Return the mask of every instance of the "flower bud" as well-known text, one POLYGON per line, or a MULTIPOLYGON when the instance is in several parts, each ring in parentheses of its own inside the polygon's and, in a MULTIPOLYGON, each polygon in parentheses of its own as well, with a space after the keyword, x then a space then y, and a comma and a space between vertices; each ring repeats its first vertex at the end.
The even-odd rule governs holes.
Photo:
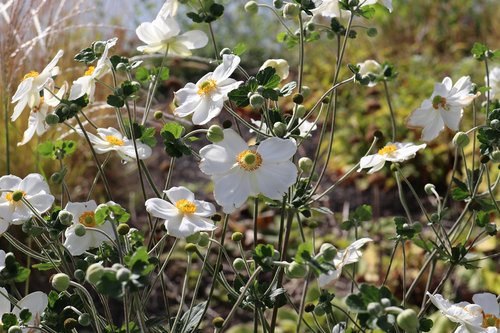
POLYGON ((308 173, 312 170, 313 162, 310 158, 306 157, 301 157, 298 162, 299 168, 302 172, 308 173))
POLYGON ((53 126, 59 124, 59 122, 60 118, 55 114, 51 113, 53 114, 49 114, 45 117, 45 121, 49 126, 53 126))
POLYGON ((243 238, 243 234, 240 232, 234 232, 231 237, 232 240, 236 242, 238 242, 242 240, 243 238))
POLYGON ((298 94, 294 94, 293 98, 293 102, 297 104, 302 104, 304 100, 304 96, 302 94, 296 93, 298 94))
POLYGON ((128 224, 124 223, 120 223, 117 227, 117 231, 119 235, 123 235, 121 236, 127 235, 130 230, 130 226, 128 224))
POLYGON ((91 316, 87 313, 82 313, 78 318, 78 323, 83 326, 89 326, 91 323, 91 316))
POLYGON ((263 96, 257 93, 255 93, 251 95, 249 99, 250 103, 250 104, 253 108, 257 109, 261 108, 264 103, 265 103, 265 100, 263 96))
POLYGON ((286 3, 283 9, 283 14, 284 18, 288 19, 292 19, 298 15, 300 11, 299 6, 295 4, 290 3, 286 3))
POLYGON ((373 137, 377 139, 378 140, 384 139, 383 138, 383 134, 380 130, 376 130, 373 134, 373 137))
POLYGON ((74 275, 75 280, 80 283, 84 281, 85 279, 85 272, 81 269, 76 269, 73 275, 74 275))
POLYGON ((97 54, 102 54, 104 51, 106 46, 106 42, 102 41, 97 41, 93 43, 93 51, 97 54))
POLYGON ((249 1, 245 4, 244 8, 247 13, 252 14, 256 14, 258 11, 258 6, 257 2, 253 1, 249 1))
POLYGON ((489 236, 495 236, 497 232, 497 228, 495 223, 489 223, 485 225, 485 230, 489 236))
POLYGON ((316 28, 316 24, 313 22, 311 21, 306 24, 306 29, 309 31, 314 31, 316 28))
POLYGON ((204 232, 200 232, 200 236, 198 242, 198 246, 203 247, 207 247, 210 241, 210 237, 208 233, 204 232))
POLYGON ((306 107, 302 105, 298 105, 295 110, 295 113, 298 118, 303 118, 305 115, 307 111, 306 107))
POLYGON ((498 119, 493 119, 492 121, 491 119, 490 125, 491 127, 497 129, 495 130, 500 130, 500 120, 498 119))
POLYGON ((76 319, 72 318, 68 318, 64 320, 64 324, 63 324, 65 329, 69 331, 70 331, 77 327, 78 323, 78 321, 76 319))
POLYGON ((123 267, 124 268, 120 268, 116 273, 116 276, 117 280, 121 282, 125 282, 128 281, 131 275, 131 271, 127 268, 123 267))
POLYGON ((382 310, 382 305, 376 302, 372 302, 367 305, 367 310, 370 314, 375 316, 379 314, 382 310))
POLYGON ((287 132, 287 125, 281 122, 275 122, 273 126, 273 130, 274 134, 278 137, 283 137, 285 136, 287 132))
POLYGON ((246 268, 244 259, 240 258, 236 258, 233 262, 233 266, 236 271, 242 271, 246 268))
POLYGON ((273 6, 277 9, 281 9, 283 5, 283 1, 281 0, 274 0, 273 2, 273 6))
POLYGON ((317 316, 324 316, 326 313, 325 308, 323 304, 317 304, 319 305, 314 308, 314 314, 317 316))
POLYGON ((73 220, 73 215, 69 212, 65 210, 61 210, 58 215, 58 218, 62 225, 63 224, 65 226, 69 226, 72 224, 73 220))
POLYGON ((186 242, 191 243, 198 243, 198 241, 200 237, 200 236, 199 232, 197 232, 191 235, 186 237, 186 242))
POLYGON ((490 155, 492 161, 496 163, 499 163, 500 161, 500 150, 495 150, 497 151, 492 152, 490 155))
POLYGON ((380 301, 381 305, 384 307, 392 306, 391 305, 391 300, 387 298, 382 298, 380 301))
POLYGON ((68 288, 70 283, 70 279, 68 275, 63 273, 57 273, 51 277, 51 281, 52 287, 56 290, 60 292, 64 291, 68 288))
POLYGON ((302 264, 300 264, 294 261, 290 265, 285 268, 285 273, 288 277, 292 279, 295 278, 302 278, 306 276, 308 272, 307 266, 302 264))
POLYGON ((304 308, 304 311, 307 313, 313 312, 315 308, 315 305, 312 303, 307 303, 304 308))
POLYGON ((373 28, 369 28, 367 31, 367 35, 370 37, 375 37, 378 33, 377 29, 372 27, 373 28))
POLYGON ((220 52, 220 57, 221 57, 226 54, 232 54, 232 53, 231 49, 227 48, 223 48, 220 52))
POLYGON ((335 246, 329 243, 323 243, 320 248, 320 252, 325 260, 328 261, 333 261, 338 252, 335 246))
POLYGON ((483 155, 482 157, 481 155, 480 162, 483 164, 485 164, 489 162, 490 160, 489 156, 485 155, 483 155))
POLYGON ((81 224, 77 224, 76 226, 75 224, 74 230, 75 234, 79 237, 81 237, 85 235, 86 233, 86 228, 81 224))
POLYGON ((434 185, 430 183, 429 183, 424 186, 424 188, 425 192, 429 195, 433 195, 434 194, 433 192, 435 189, 435 185, 434 185))
POLYGON ((321 102, 324 104, 328 104, 330 102, 330 98, 327 96, 325 96, 322 100, 321 102))
POLYGON ((458 147, 463 148, 469 144, 470 142, 468 135, 463 132, 457 132, 454 137, 452 141, 454 145, 458 147))
POLYGON ((56 172, 51 175, 50 180, 51 182, 57 185, 61 184, 63 180, 63 177, 61 173, 60 172, 56 172))
POLYGON ((19 326, 15 325, 16 326, 11 326, 7 332, 8 333, 21 333, 23 332, 21 328, 19 326))
POLYGON ((406 309, 397 315, 397 323, 400 328, 409 333, 418 333, 419 323, 417 315, 415 311, 411 309, 406 309))
POLYGON ((210 126, 206 135, 208 140, 213 143, 216 143, 222 141, 224 138, 224 134, 223 130, 220 126, 216 125, 211 125, 213 126, 210 126))
POLYGON ((214 326, 216 328, 220 328, 222 327, 224 323, 224 319, 221 317, 217 317, 212 320, 213 327, 214 326))
POLYGON ((400 169, 400 164, 398 163, 392 163, 390 169, 392 169, 390 170, 394 172, 398 171, 399 167, 400 169))
POLYGON ((120 72, 124 72, 126 71, 128 66, 126 65, 128 64, 124 63, 121 62, 116 65, 116 70, 120 72))
POLYGON ((101 263, 96 263, 92 264, 87 268, 86 277, 85 276, 86 281, 92 284, 95 284, 100 280, 104 273, 104 268, 101 263))
POLYGON ((189 244, 186 244, 184 248, 186 252, 191 253, 196 252, 197 248, 195 244, 191 243, 187 243, 189 244))
POLYGON ((161 120, 163 117, 163 112, 161 111, 155 111, 154 114, 154 118, 157 120, 161 120))

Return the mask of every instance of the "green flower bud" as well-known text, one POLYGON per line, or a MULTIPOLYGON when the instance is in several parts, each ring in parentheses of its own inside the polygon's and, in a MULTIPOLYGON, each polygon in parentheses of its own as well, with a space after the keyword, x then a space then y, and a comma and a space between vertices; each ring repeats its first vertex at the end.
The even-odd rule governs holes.
POLYGON ((124 72, 126 71, 128 67, 127 64, 123 63, 118 63, 116 67, 116 70, 120 72, 124 72))
POLYGON ((62 183, 63 179, 62 173, 56 172, 51 175, 50 179, 52 183, 58 185, 62 183))
POLYGON ((277 9, 281 9, 283 6, 283 1, 281 0, 274 0, 273 2, 273 6, 277 9))
POLYGON ((397 317, 397 325, 408 333, 417 333, 418 331, 419 325, 419 321, 417 315, 415 311, 411 309, 406 309, 399 313, 397 317))
POLYGON ((78 318, 78 323, 83 326, 89 326, 91 323, 91 316, 87 313, 82 313, 78 318))
POLYGON ((370 314, 375 316, 379 314, 382 310, 382 307, 380 303, 374 302, 372 302, 367 305, 367 310, 370 314))
POLYGON ((317 304, 319 305, 314 308, 314 314, 317 316, 324 316, 326 313, 325 308, 323 304, 317 304))
POLYGON ((378 33, 377 29, 375 28, 369 28, 367 31, 367 35, 370 37, 375 37, 378 33))
POLYGON ((206 135, 208 140, 213 143, 221 142, 224 138, 224 134, 223 130, 220 126, 216 125, 211 125, 213 126, 210 126, 206 135))
POLYGON ((60 292, 64 291, 68 288, 70 283, 70 279, 68 275, 63 273, 57 273, 51 277, 51 284, 54 289, 60 292))
POLYGON ((263 96, 257 93, 255 93, 251 95, 249 99, 250 103, 251 106, 255 109, 260 109, 265 102, 265 100, 263 96))
POLYGON ((216 328, 220 328, 222 327, 224 323, 224 319, 220 317, 217 317, 212 320, 213 327, 214 326, 216 328))
POLYGON ((258 6, 257 2, 253 1, 249 1, 245 4, 244 8, 247 13, 252 14, 256 14, 258 11, 258 6))
POLYGON ((124 268, 120 268, 116 273, 116 276, 117 280, 121 282, 125 282, 128 281, 131 275, 131 271, 127 268, 123 267, 124 268))
POLYGON ((187 253, 191 253, 196 252, 197 248, 195 244, 191 243, 189 243, 185 245, 184 249, 187 253))
POLYGON ((480 162, 483 164, 485 164, 489 162, 490 160, 489 156, 485 155, 483 155, 482 157, 481 155, 480 162))
POLYGON ((163 112, 158 110, 159 111, 155 111, 154 114, 154 118, 157 120, 161 120, 163 117, 163 112))
POLYGON ((304 96, 302 94, 296 93, 298 94, 294 94, 293 98, 292 98, 294 103, 298 104, 302 104, 304 100, 304 96))
POLYGON ((284 137, 287 133, 287 125, 281 122, 275 122, 273 126, 273 130, 274 134, 278 137, 284 137))
POLYGON ((78 321, 76 319, 72 318, 68 318, 64 320, 64 327, 65 329, 70 331, 77 327, 78 323, 78 321))
POLYGON ((75 224, 74 230, 75 234, 79 237, 81 237, 85 235, 86 233, 86 227, 81 224, 77 224, 76 226, 75 224))
POLYGON ((87 268, 86 277, 85 276, 86 281, 92 284, 95 284, 100 280, 104 273, 104 268, 101 263, 96 263, 92 264, 87 268))
POLYGON ((240 232, 234 232, 231 237, 232 240, 236 242, 238 242, 242 240, 243 238, 243 234, 240 232))
POLYGON ((455 146, 463 148, 469 144, 470 142, 468 135, 463 132, 457 132, 454 137, 452 141, 455 146))
POLYGON ((236 258, 233 262, 233 266, 236 271, 244 271, 246 268, 244 259, 240 258, 236 258))
POLYGON ((74 277, 76 281, 80 283, 84 281, 85 279, 85 272, 81 269, 76 269, 74 273, 74 277))
POLYGON ((495 223, 489 223, 485 225, 485 230, 489 236, 495 236, 497 232, 497 228, 495 223))
POLYGON ((338 252, 335 246, 329 243, 323 243, 320 248, 320 252, 325 260, 327 261, 331 261, 334 259, 338 252))
POLYGON ((116 270, 115 271, 120 269, 124 267, 122 264, 118 263, 114 263, 111 267, 112 270, 116 270))
POLYGON ((53 126, 59 124, 59 122, 60 118, 55 114, 51 113, 53 114, 49 114, 45 117, 45 121, 49 126, 53 126))
POLYGON ((10 252, 6 254, 5 259, 5 266, 8 268, 14 267, 16 263, 16 259, 13 253, 11 252, 10 252))
POLYGON ((417 223, 412 224, 413 229, 416 233, 420 233, 422 230, 422 224, 421 224, 417 222, 417 223))
POLYGON ((231 49, 227 48, 223 48, 220 52, 220 57, 222 58, 223 55, 228 54, 228 55, 231 54, 232 54, 232 53, 231 49))
POLYGON ((297 16, 300 12, 300 9, 298 5, 290 3, 287 3, 283 8, 283 14, 284 18, 288 19, 292 19, 297 16))
MULTIPOLYGON (((12 326, 8 329, 8 333, 21 333, 23 332, 21 328, 19 326, 15 325, 16 326, 12 326)), ((2 328, 1 326, 3 325, 0 325, 0 329, 2 328)))
POLYGON ((299 118, 303 118, 305 115, 307 111, 306 107, 302 105, 298 105, 295 110, 296 117, 299 118))
POLYGON ((493 119, 492 121, 491 119, 490 125, 491 127, 497 129, 495 130, 500 130, 500 120, 498 119, 493 119))
POLYGON ((78 113, 81 109, 81 108, 78 104, 74 103, 72 103, 69 105, 69 109, 70 113, 74 114, 78 113))
POLYGON ((314 31, 316 28, 316 24, 313 22, 311 21, 306 24, 306 29, 309 31, 314 31))
POLYGON ((380 302, 383 307, 387 307, 391 306, 391 300, 387 298, 382 298, 380 301, 380 302))
POLYGON ((191 243, 197 243, 200 237, 200 236, 199 232, 196 233, 186 237, 186 242, 191 243))
POLYGON ((120 223, 117 227, 117 231, 119 235, 123 235, 121 236, 127 235, 130 230, 130 226, 128 224, 124 223, 120 223))
POLYGON ((306 276, 308 272, 308 269, 306 265, 300 264, 294 261, 290 265, 285 268, 285 273, 287 277, 292 279, 295 278, 302 278, 306 276))
POLYGON ((93 43, 93 51, 97 54, 102 54, 104 51, 106 46, 106 42, 102 41, 97 41, 93 43))
POLYGON ((310 158, 306 157, 301 157, 298 162, 299 168, 302 172, 308 173, 312 170, 313 162, 310 158))
POLYGON ((394 172, 398 171, 399 167, 400 169, 400 164, 398 163, 392 163, 390 169, 392 169, 390 170, 394 172))
POLYGON ((435 190, 435 185, 434 185, 430 183, 429 183, 424 186, 424 188, 425 192, 429 195, 434 195, 433 190, 435 190))
POLYGON ((210 237, 208 233, 204 232, 200 232, 200 237, 198 241, 198 246, 203 247, 207 247, 210 241, 210 237))
POLYGON ((61 210, 58 215, 58 218, 62 225, 63 224, 65 226, 69 226, 72 224, 73 220, 73 215, 69 212, 65 210, 61 210))
POLYGON ((499 163, 500 161, 500 150, 497 150, 495 151, 490 154, 491 156, 491 160, 496 163, 499 163))
POLYGON ((314 311, 315 307, 316 306, 312 303, 307 303, 304 308, 304 310, 306 313, 310 313, 314 311))

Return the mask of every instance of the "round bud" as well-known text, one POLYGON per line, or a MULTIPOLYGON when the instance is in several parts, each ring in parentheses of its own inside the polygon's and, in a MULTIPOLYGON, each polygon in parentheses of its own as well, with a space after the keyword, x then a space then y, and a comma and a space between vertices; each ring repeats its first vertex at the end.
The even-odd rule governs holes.
POLYGON ((390 169, 392 169, 390 170, 394 172, 398 171, 399 167, 400 169, 400 164, 398 163, 392 163, 390 169))
POLYGON ((257 2, 253 1, 249 1, 245 4, 244 8, 247 13, 252 14, 256 14, 258 11, 258 6, 257 2))
POLYGON ((196 252, 197 248, 195 244, 191 243, 187 243, 189 244, 186 244, 184 248, 187 253, 191 253, 196 252))
POLYGON ((45 122, 50 126, 53 126, 59 124, 59 122, 60 118, 56 115, 58 114, 50 113, 52 114, 48 114, 45 118, 45 122))
POLYGON ((12 326, 8 329, 7 333, 23 333, 22 329, 19 326, 15 325, 16 326, 12 326))
POLYGON ((316 26, 314 22, 311 21, 306 24, 306 29, 309 31, 314 31, 316 28, 316 26))
POLYGON ((78 323, 78 321, 76 319, 72 318, 68 318, 64 320, 64 327, 65 329, 70 331, 77 327, 78 323))
POLYGON ((485 230, 489 236, 495 236, 497 232, 497 228, 495 223, 489 223, 485 225, 485 230))
POLYGON ((320 248, 320 252, 325 260, 328 261, 333 261, 338 252, 335 246, 329 243, 323 243, 320 248))
POLYGON ((122 264, 118 263, 114 263, 111 267, 112 270, 118 270, 124 267, 122 264))
POLYGON ((281 0, 274 0, 273 2, 273 6, 277 9, 281 9, 283 5, 283 1, 281 0))
POLYGON ((163 112, 158 110, 159 111, 155 111, 154 114, 154 118, 157 120, 161 120, 163 117, 163 112))
POLYGON ((387 307, 391 306, 391 302, 390 299, 386 298, 382 298, 380 301, 380 302, 383 307, 387 307))
POLYGON ((378 33, 377 29, 375 28, 369 28, 367 31, 367 35, 370 37, 375 37, 378 33))
POLYGON ((73 215, 69 212, 65 210, 61 210, 58 215, 58 218, 62 225, 63 224, 65 226, 69 226, 72 224, 73 220, 73 215))
POLYGON ((420 233, 422 230, 422 224, 421 224, 417 222, 417 223, 412 224, 412 226, 413 230, 417 233, 420 233))
POLYGON ((210 142, 215 143, 222 141, 224 138, 224 134, 223 130, 220 126, 216 125, 211 125, 213 126, 210 126, 206 135, 207 138, 210 142))
POLYGON ((220 52, 220 57, 224 56, 222 55, 228 54, 226 55, 232 54, 232 53, 231 49, 227 48, 223 48, 220 52))
POLYGON ((84 281, 85 279, 85 272, 81 269, 76 269, 74 273, 74 277, 76 281, 80 283, 84 281))
POLYGON ((377 138, 375 139, 379 140, 383 139, 383 134, 380 130, 376 130, 373 134, 374 138, 377 138))
POLYGON ((104 273, 104 268, 101 263, 95 263, 90 265, 87 269, 85 278, 87 282, 92 283, 90 284, 95 284, 100 280, 104 273))
POLYGON ((120 268, 116 273, 116 276, 117 280, 121 282, 125 282, 128 281, 131 275, 131 271, 127 268, 123 267, 124 268, 120 268))
POLYGON ((186 242, 189 243, 198 243, 199 237, 200 239, 200 235, 199 232, 196 232, 196 233, 186 237, 186 242))
POLYGON ((233 262, 233 266, 236 271, 242 271, 246 269, 245 263, 244 259, 240 258, 236 258, 233 262))
POLYGON ((463 132, 457 132, 454 137, 452 141, 455 146, 463 148, 463 147, 467 146, 470 142, 468 135, 463 132))
POLYGON ((75 234, 79 237, 81 237, 85 235, 86 233, 86 227, 81 224, 77 224, 76 226, 75 224, 74 230, 75 234))
POLYGON ((19 202, 24 197, 24 193, 21 191, 17 190, 17 191, 12 192, 12 200, 15 202, 19 202))
POLYGON ((118 63, 116 67, 116 70, 121 72, 125 72, 126 71, 128 66, 127 65, 126 63, 118 63))
POLYGON ((429 195, 433 195, 433 190, 435 190, 435 185, 434 185, 430 183, 429 183, 424 186, 424 188, 425 192, 429 195))
POLYGON ((323 304, 320 304, 314 308, 314 314, 317 316, 324 316, 326 314, 325 307, 324 308, 323 304))
POLYGON ((222 220, 222 216, 219 214, 217 213, 213 215, 213 217, 212 215, 210 219, 214 222, 220 222, 222 220))
POLYGON ((263 96, 257 93, 255 93, 251 95, 249 99, 250 103, 251 106, 255 109, 260 109, 265 102, 265 100, 263 96))
POLYGON ((302 94, 296 93, 298 94, 294 94, 293 98, 293 102, 297 104, 302 104, 304 100, 304 96, 302 94))
POLYGON ((208 233, 204 232, 200 232, 200 236, 198 242, 198 246, 203 247, 207 247, 210 241, 210 237, 208 233))
POLYGON ((500 150, 495 150, 497 151, 492 152, 490 155, 492 161, 496 163, 499 163, 500 161, 500 150))
POLYGON ((97 54, 102 54, 104 51, 106 46, 106 42, 100 41, 95 41, 97 42, 93 43, 93 51, 97 54))
POLYGON ((78 104, 74 103, 71 103, 69 106, 69 112, 73 114, 75 114, 79 112, 81 108, 78 104))
POLYGON ((243 234, 240 232, 234 232, 231 237, 232 240, 236 242, 238 242, 242 240, 243 238, 243 234))
POLYGON ((278 137, 284 137, 287 133, 287 125, 281 122, 275 122, 273 126, 273 130, 274 134, 278 137))
POLYGON ((306 157, 301 157, 298 162, 299 168, 302 172, 308 173, 312 170, 313 162, 310 158, 306 157))
POLYGON ((315 305, 312 303, 307 303, 304 307, 304 311, 307 313, 313 312, 315 308, 315 305))
POLYGON ((308 225, 307 226, 311 229, 315 229, 319 226, 317 221, 311 220, 312 221, 308 221, 308 225))
POLYGON ((82 313, 78 318, 78 323, 83 326, 89 326, 91 323, 91 316, 87 313, 82 313))
POLYGON ((372 302, 367 305, 367 311, 371 314, 375 316, 379 314, 382 310, 382 307, 380 303, 374 302, 372 302))
POLYGON ((397 322, 398 326, 404 330, 409 333, 417 333, 418 331, 419 325, 419 321, 417 315, 415 311, 411 309, 406 309, 399 313, 397 317, 397 322))
POLYGON ((124 223, 120 223, 117 227, 117 231, 119 235, 123 235, 121 236, 127 235, 130 230, 130 226, 128 224, 124 223))
POLYGON ((284 18, 289 19, 291 19, 297 16, 300 12, 299 6, 295 4, 289 3, 287 3, 283 8, 283 14, 284 18))
POLYGON ((4 260, 5 260, 5 266, 8 267, 13 267, 16 263, 16 259, 13 253, 12 252, 8 252, 10 253, 7 253, 4 260))
POLYGON ((222 127, 225 129, 231 128, 232 126, 232 122, 229 120, 225 120, 224 122, 223 120, 222 127))
POLYGON ((482 157, 481 155, 480 162, 483 164, 485 164, 489 162, 490 160, 489 156, 485 155, 483 155, 482 157))
POLYGON ((298 118, 303 118, 305 115, 307 111, 306 107, 302 105, 297 105, 296 110, 295 108, 295 113, 298 118))
POLYGON ((324 104, 328 104, 330 102, 330 98, 327 96, 325 96, 322 100, 321 102, 324 104))
POLYGON ((294 261, 293 261, 290 265, 285 268, 285 273, 288 277, 292 279, 295 278, 302 278, 306 276, 308 272, 308 269, 306 265, 300 264, 294 261))
POLYGON ((213 327, 214 326, 216 328, 220 328, 222 327, 224 323, 224 319, 221 317, 217 317, 212 320, 213 327))
POLYGON ((492 127, 496 129, 496 130, 500 130, 500 120, 498 119, 493 119, 492 121, 491 119, 490 126, 492 127))
POLYGON ((52 287, 56 290, 60 292, 64 291, 68 288, 70 283, 70 279, 68 275, 63 273, 57 273, 51 277, 51 281, 52 287))

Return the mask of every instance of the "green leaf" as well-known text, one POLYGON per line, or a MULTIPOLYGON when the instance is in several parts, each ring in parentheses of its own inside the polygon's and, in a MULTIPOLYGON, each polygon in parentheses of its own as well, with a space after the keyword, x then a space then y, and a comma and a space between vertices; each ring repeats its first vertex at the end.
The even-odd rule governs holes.
POLYGON ((135 79, 142 82, 147 81, 149 78, 150 77, 149 72, 146 68, 142 67, 138 67, 135 73, 135 79))
POLYGON ((110 61, 114 69, 116 69, 119 64, 122 63, 127 65, 129 64, 129 60, 128 58, 117 55, 114 55, 110 57, 110 61))
POLYGON ((488 48, 484 44, 476 42, 473 46, 471 50, 471 54, 474 55, 472 56, 478 60, 483 60, 486 52, 488 51, 488 48))
POLYGON ((74 60, 78 62, 83 62, 81 63, 89 64, 97 60, 97 56, 95 54, 93 50, 93 48, 84 48, 86 49, 82 49, 79 53, 75 55, 74 60))
POLYGON ((240 56, 245 52, 246 52, 247 48, 246 44, 240 42, 236 45, 235 46, 232 51, 233 51, 234 54, 240 56))
POLYGON ((364 205, 360 206, 355 210, 354 215, 355 218, 360 221, 368 221, 372 219, 372 207, 369 205, 364 205))
POLYGON ((350 294, 346 299, 346 304, 350 309, 352 311, 356 313, 361 313, 366 311, 366 307, 364 303, 362 298, 357 294, 350 294))
POLYGON ((279 93, 275 90, 271 88, 265 88, 262 93, 262 96, 267 99, 273 100, 274 101, 278 101, 279 95, 279 93))
POLYGON ((181 319, 182 325, 178 325, 178 327, 183 328, 178 332, 183 333, 193 333, 198 324, 202 319, 206 305, 207 301, 203 301, 205 302, 200 303, 195 306, 189 311, 184 314, 181 319))
POLYGON ((272 265, 274 253, 274 248, 272 244, 259 244, 253 251, 253 258, 255 261, 257 265, 261 266, 264 270, 264 271, 268 271, 272 270, 272 265))
POLYGON ((15 280, 16 283, 20 283, 25 281, 29 278, 30 274, 30 269, 20 266, 19 265, 17 275, 14 280, 15 280))
POLYGON ((62 264, 61 263, 60 261, 54 261, 54 263, 50 262, 42 263, 35 264, 31 266, 31 267, 36 269, 40 271, 45 271, 57 268, 58 267, 62 264))
POLYGON ((37 150, 41 157, 48 158, 52 158, 53 153, 54 149, 54 145, 53 142, 49 141, 47 141, 38 145, 37 150))
POLYGON ((258 84, 263 86, 266 88, 276 88, 281 80, 279 76, 276 74, 276 70, 274 68, 270 67, 266 67, 266 68, 258 72, 256 76, 256 81, 257 79, 258 84))
POLYGON ((165 132, 168 132, 172 134, 174 138, 178 139, 181 138, 182 135, 184 131, 184 127, 181 125, 177 123, 173 122, 168 122, 170 123, 165 124, 160 133, 163 136, 165 132))
POLYGON ((1 323, 2 321, 3 328, 7 328, 18 324, 17 317, 12 313, 4 313, 1 318, 1 323))
POLYGON ((297 252, 295 256, 295 261, 300 264, 303 264, 308 262, 312 257, 313 249, 312 244, 308 243, 303 243, 299 245, 297 252))
POLYGON ((476 217, 476 224, 480 227, 485 227, 490 221, 490 219, 489 214, 484 211, 478 211, 476 217))
POLYGON ((465 191, 460 188, 457 187, 452 190, 452 198, 457 201, 461 201, 468 198, 470 195, 468 191, 465 191))
POLYGON ((107 98, 107 104, 114 107, 119 108, 123 107, 124 105, 124 101, 121 97, 114 95, 109 95, 107 98))

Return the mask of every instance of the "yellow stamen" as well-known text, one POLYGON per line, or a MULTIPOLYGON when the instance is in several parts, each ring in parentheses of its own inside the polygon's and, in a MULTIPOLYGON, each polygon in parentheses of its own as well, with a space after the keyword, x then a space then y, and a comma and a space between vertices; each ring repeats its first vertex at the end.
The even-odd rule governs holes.
POLYGON ((482 314, 483 316, 482 327, 484 328, 491 327, 500 328, 500 318, 497 318, 495 315, 491 314, 485 314, 483 310, 482 314))
POLYGON ((96 226, 95 217, 95 213, 92 211, 87 211, 83 213, 82 214, 79 218, 79 223, 87 227, 94 227, 96 226))
POLYGON ((192 214, 196 212, 196 205, 192 202, 188 200, 184 199, 183 199, 176 201, 176 208, 184 214, 192 214))
POLYGON ((199 87, 197 94, 200 95, 205 96, 210 94, 211 93, 217 88, 217 84, 216 80, 212 79, 211 79, 204 81, 199 87))
POLYGON ((8 192, 6 193, 5 198, 11 205, 15 205, 20 203, 22 198, 26 195, 26 192, 22 191, 15 191, 13 192, 8 192))
POLYGON ((31 71, 25 75, 24 76, 23 80, 25 80, 29 78, 34 78, 38 76, 39 76, 39 72, 35 71, 31 71))
POLYGON ((106 141, 113 145, 119 146, 123 146, 124 145, 124 141, 115 136, 109 135, 107 136, 106 137, 106 141))
POLYGON ((380 155, 387 155, 392 153, 396 151, 397 149, 396 145, 391 144, 393 145, 388 145, 379 150, 378 153, 380 155))
POLYGON ((243 169, 247 171, 252 171, 256 170, 261 166, 262 162, 262 156, 258 153, 256 151, 250 150, 245 150, 243 151, 237 155, 236 160, 239 166, 243 169))
POLYGON ((85 71, 84 76, 89 76, 93 74, 95 69, 95 67, 93 66, 89 66, 87 70, 85 71))

